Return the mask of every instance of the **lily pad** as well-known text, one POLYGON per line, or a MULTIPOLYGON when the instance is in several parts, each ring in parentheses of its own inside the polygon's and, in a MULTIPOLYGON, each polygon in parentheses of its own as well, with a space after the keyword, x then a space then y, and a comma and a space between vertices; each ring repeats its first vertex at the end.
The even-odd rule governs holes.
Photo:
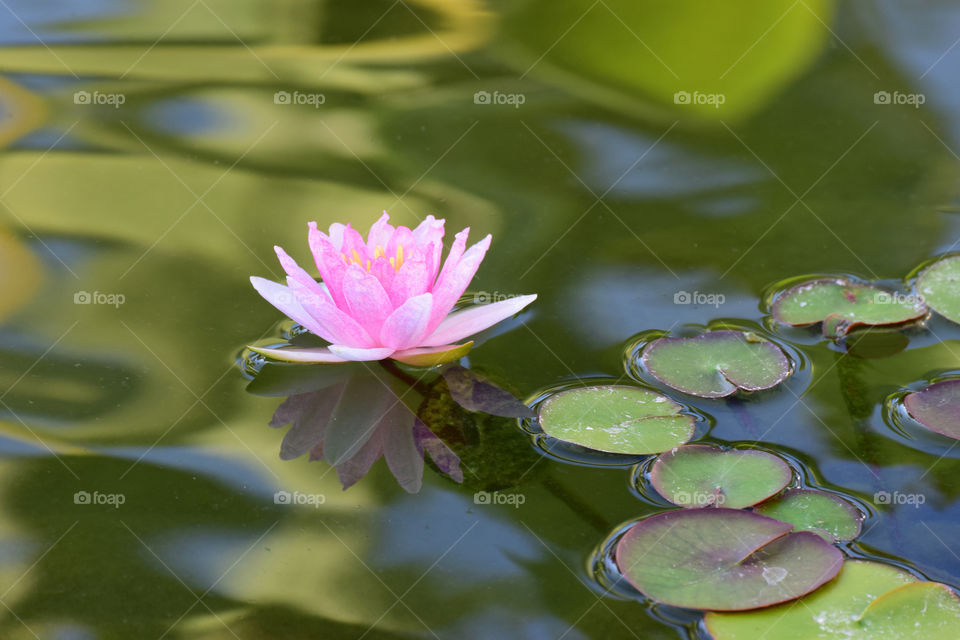
POLYGON ((935 383, 918 392, 908 394, 904 399, 904 404, 910 415, 928 429, 950 438, 960 440, 960 379, 952 379, 935 383))
POLYGON ((916 289, 926 303, 941 315, 956 323, 960 323, 960 256, 952 256, 939 261, 922 271, 917 280, 916 289))
POLYGON ((689 507, 721 506, 735 509, 747 507, 759 503, 782 490, 792 478, 791 468, 784 460, 772 454, 757 450, 739 449, 726 450, 707 445, 693 444, 679 447, 660 456, 651 468, 651 481, 655 489, 669 501, 680 506, 689 507))
POLYGON ((749 511, 719 508, 675 510, 648 518, 631 527, 617 545, 616 564, 630 583, 653 600, 680 607, 729 611, 754 609, 793 600, 814 590, 834 577, 843 565, 843 556, 837 548, 810 532, 789 533, 793 526, 749 511))
POLYGON ((960 601, 946 585, 919 581, 912 575, 896 567, 874 562, 853 560, 846 562, 837 579, 796 603, 743 613, 708 613, 705 618, 706 627, 714 640, 752 640, 763 637, 785 640, 809 640, 823 638, 842 638, 846 640, 912 640, 918 638, 960 638, 960 601))
POLYGON ((774 318, 782 323, 794 326, 807 326, 822 322, 822 334, 829 338, 841 338, 854 327, 865 325, 873 326, 900 324, 921 318, 927 313, 927 307, 919 297, 886 290, 872 285, 854 282, 843 278, 811 280, 793 287, 779 295, 772 309, 774 318))
POLYGON ((709 332, 690 338, 661 338, 650 343, 645 349, 642 356, 643 365, 656 379, 682 392, 702 397, 713 398, 728 396, 740 389, 753 391, 770 388, 778 384, 791 373, 791 365, 783 351, 772 342, 750 332, 721 330, 709 332))
POLYGON ((757 506, 754 512, 794 525, 795 530, 806 530, 816 533, 831 542, 851 540, 860 534, 862 516, 852 504, 842 498, 826 492, 806 489, 797 489, 786 492, 781 496, 757 506))
POLYGON ((659 453, 688 442, 694 436, 695 424, 693 416, 681 413, 682 406, 663 395, 647 389, 622 385, 605 385, 577 388, 560 392, 548 398, 539 407, 539 423, 545 433, 555 438, 599 451, 633 455, 659 453))

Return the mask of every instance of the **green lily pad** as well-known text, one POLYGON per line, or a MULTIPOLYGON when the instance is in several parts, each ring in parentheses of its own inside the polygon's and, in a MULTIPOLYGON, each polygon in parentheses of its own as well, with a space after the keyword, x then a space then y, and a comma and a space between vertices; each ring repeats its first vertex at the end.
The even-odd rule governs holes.
POLYGON ((667 512, 643 520, 629 529, 616 547, 616 563, 631 584, 653 600, 676 606, 699 609, 733 611, 754 609, 793 600, 814 590, 834 577, 843 565, 843 556, 837 548, 810 532, 790 533, 792 525, 747 511, 719 508, 715 509, 686 509, 667 512))
POLYGON ((926 303, 941 315, 956 323, 960 323, 960 256, 952 256, 938 261, 921 272, 917 280, 916 289, 926 303))
POLYGON ((904 404, 910 415, 928 429, 950 438, 960 440, 960 379, 952 379, 934 383, 921 391, 908 394, 904 399, 904 404))
POLYGON ((806 326, 822 322, 822 334, 829 338, 841 338, 854 327, 865 325, 871 326, 900 324, 921 318, 927 313, 927 307, 919 297, 893 292, 871 285, 853 282, 843 278, 811 280, 795 286, 779 295, 773 306, 773 316, 779 322, 794 326, 806 326))
POLYGON ((826 492, 806 489, 797 489, 786 492, 781 496, 757 506, 754 512, 794 525, 795 530, 806 530, 816 533, 831 542, 851 540, 860 534, 862 516, 853 505, 839 497, 826 492))
POLYGON ((790 361, 778 346, 754 333, 730 330, 711 331, 692 338, 661 338, 652 342, 644 349, 642 360, 644 367, 659 381, 685 393, 708 398, 724 397, 734 393, 739 389, 750 391, 765 389, 775 386, 791 373, 790 361))
POLYGON ((907 572, 892 566, 874 562, 853 560, 846 562, 837 579, 796 603, 743 613, 708 613, 705 618, 706 627, 714 640, 752 640, 762 637, 780 640, 806 640, 842 638, 846 640, 904 640, 960 637, 960 602, 950 589, 937 583, 921 582, 907 572))
POLYGON ((599 451, 623 454, 643 454, 660 453, 688 442, 694 436, 695 422, 693 416, 681 414, 682 406, 663 395, 643 388, 620 385, 582 387, 560 392, 548 398, 539 407, 539 423, 545 433, 555 438, 599 451))
POLYGON ((735 509, 747 507, 759 503, 782 490, 792 478, 792 470, 784 460, 772 454, 757 450, 741 449, 726 450, 707 445, 693 444, 679 447, 660 456, 651 468, 651 482, 655 489, 669 501, 680 506, 689 507, 720 506, 735 509))

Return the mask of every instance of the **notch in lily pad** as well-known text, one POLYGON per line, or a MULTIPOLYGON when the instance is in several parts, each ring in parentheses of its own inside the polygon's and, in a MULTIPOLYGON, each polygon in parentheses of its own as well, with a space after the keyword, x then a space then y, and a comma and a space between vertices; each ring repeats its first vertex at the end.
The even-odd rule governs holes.
POLYGON ((792 480, 792 469, 781 457, 763 451, 748 449, 734 449, 726 450, 704 444, 692 444, 679 447, 660 456, 651 467, 651 483, 658 493, 674 504, 685 507, 698 507, 719 506, 736 509, 748 507, 763 501, 781 491, 792 480))
POLYGON ((934 432, 956 440, 960 440, 960 379, 949 379, 933 383, 921 391, 910 393, 904 397, 904 405, 910 415, 922 425, 928 429, 934 432))
POLYGON ((808 489, 793 489, 756 507, 754 512, 794 525, 795 530, 810 531, 819 535, 829 542, 848 541, 860 534, 862 522, 862 514, 849 502, 831 493, 808 489))
POLYGON ((653 341, 644 349, 641 359, 644 367, 654 378, 671 387, 688 394, 708 398, 716 398, 728 396, 740 390, 753 391, 768 389, 782 382, 793 371, 790 361, 779 346, 755 333, 731 330, 720 330, 707 332, 692 338, 661 338, 653 341))
POLYGON ((747 511, 719 508, 675 510, 650 517, 631 527, 617 545, 615 562, 627 580, 642 593, 658 602, 686 608, 731 611, 755 609, 796 599, 816 589, 833 578, 843 566, 843 557, 838 549, 815 534, 808 532, 791 533, 792 525, 747 511))
POLYGON ((809 326, 822 322, 822 334, 829 339, 841 339, 856 326, 877 326, 902 324, 920 319, 927 314, 928 308, 919 296, 890 291, 873 285, 857 282, 844 278, 833 278, 808 281, 795 286, 778 295, 772 309, 773 315, 778 322, 793 326, 809 326))
POLYGON ((658 453, 672 449, 689 441, 695 433, 695 417, 683 412, 683 406, 664 395, 648 389, 623 385, 597 385, 566 390, 552 395, 541 403, 538 412, 539 423, 544 432, 549 436, 594 450, 612 453, 634 455, 658 453))
POLYGON ((923 270, 917 278, 916 289, 918 293, 928 305, 938 313, 954 323, 960 323, 960 255, 954 255, 940 260, 923 270))
POLYGON ((713 640, 739 640, 765 637, 780 640, 807 640, 815 638, 843 638, 849 640, 960 638, 960 601, 949 586, 937 583, 920 581, 902 569, 876 562, 853 560, 846 562, 835 580, 805 597, 800 602, 740 613, 707 613, 704 622, 713 640))

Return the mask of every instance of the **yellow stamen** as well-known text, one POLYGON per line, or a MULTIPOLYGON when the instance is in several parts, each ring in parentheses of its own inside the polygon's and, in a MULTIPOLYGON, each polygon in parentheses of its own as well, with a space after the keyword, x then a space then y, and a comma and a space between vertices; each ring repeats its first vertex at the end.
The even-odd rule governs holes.
POLYGON ((403 263, 404 255, 403 246, 398 244, 397 248, 396 257, 396 262, 395 269, 399 270, 403 263))
POLYGON ((375 250, 373 257, 375 259, 386 256, 382 246, 378 245, 375 250))
POLYGON ((352 250, 352 261, 358 265, 362 265, 363 264, 361 259, 356 250, 352 250))

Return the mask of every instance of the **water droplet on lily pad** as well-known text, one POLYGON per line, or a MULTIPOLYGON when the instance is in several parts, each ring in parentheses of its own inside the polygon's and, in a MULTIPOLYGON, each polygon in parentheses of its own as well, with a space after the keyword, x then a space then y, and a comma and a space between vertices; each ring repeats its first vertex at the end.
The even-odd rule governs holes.
POLYGON ((568 442, 599 451, 632 455, 658 453, 671 449, 687 442, 693 437, 695 429, 695 417, 682 413, 683 406, 658 393, 644 388, 621 385, 603 385, 569 389, 550 396, 540 405, 538 413, 540 426, 547 435, 568 442))
POLYGON ((741 640, 762 637, 780 640, 844 639, 849 640, 908 640, 934 638, 960 638, 960 601, 950 588, 943 584, 921 581, 899 568, 876 562, 854 560, 846 562, 836 579, 797 602, 753 611, 737 613, 707 612, 704 622, 713 640, 741 640))
POLYGON ((911 416, 921 424, 930 430, 950 438, 960 440, 960 379, 950 379, 937 382, 920 391, 908 394, 904 399, 904 405, 911 416))
POLYGON ((834 577, 843 565, 843 557, 839 550, 816 535, 808 532, 790 533, 791 525, 747 511, 719 508, 676 510, 649 517, 630 528, 618 544, 616 554, 617 565, 630 583, 653 600, 675 606, 699 609, 733 611, 754 609, 793 600, 814 590, 834 577))
POLYGON ((860 534, 862 516, 852 504, 842 498, 826 492, 807 489, 795 489, 755 507, 754 512, 794 525, 795 530, 806 530, 820 535, 830 542, 851 540, 860 534))
POLYGON ((834 339, 841 338, 854 327, 865 325, 873 326, 900 324, 921 318, 927 313, 927 307, 919 296, 885 290, 879 287, 842 278, 833 278, 808 281, 795 286, 777 296, 772 309, 774 318, 779 322, 793 326, 805 326, 822 323, 822 332, 825 337, 834 339))
POLYGON ((708 398, 716 398, 731 395, 740 389, 748 391, 767 389, 777 385, 791 373, 793 367, 781 348, 755 333, 730 330, 719 330, 707 332, 692 338, 661 338, 653 341, 644 350, 641 359, 646 370, 659 381, 685 393, 708 398))
POLYGON ((918 293, 930 307, 946 318, 956 323, 960 323, 960 256, 951 256, 938 261, 922 271, 918 277, 916 287, 918 293))
POLYGON ((792 470, 782 458, 759 450, 743 449, 724 450, 710 445, 694 444, 679 447, 660 456, 651 468, 651 483, 658 493, 674 504, 686 507, 719 506, 736 509, 752 506, 781 491, 792 479, 792 470))

